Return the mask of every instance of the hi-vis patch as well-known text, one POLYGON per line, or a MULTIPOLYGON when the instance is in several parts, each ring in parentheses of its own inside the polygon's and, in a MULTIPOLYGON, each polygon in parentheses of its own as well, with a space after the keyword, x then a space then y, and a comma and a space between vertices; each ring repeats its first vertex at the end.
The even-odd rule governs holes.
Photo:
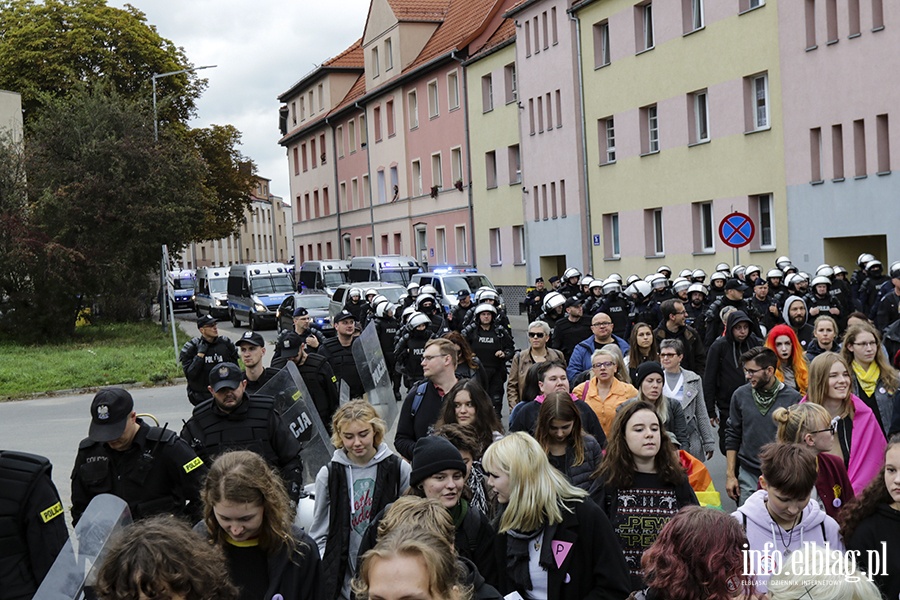
POLYGON ((61 502, 57 502, 57 503, 46 509, 40 512, 40 516, 43 522, 46 523, 63 513, 61 502))
POLYGON ((183 468, 187 474, 204 464, 201 458, 198 457, 182 466, 183 468))

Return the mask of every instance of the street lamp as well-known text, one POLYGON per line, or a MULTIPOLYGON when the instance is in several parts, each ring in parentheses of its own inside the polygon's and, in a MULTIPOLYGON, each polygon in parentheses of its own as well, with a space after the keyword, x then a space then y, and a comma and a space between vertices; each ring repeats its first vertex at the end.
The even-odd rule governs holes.
POLYGON ((214 68, 218 65, 210 65, 206 66, 203 66, 152 75, 153 104, 154 122, 154 138, 155 142, 158 142, 158 128, 156 83, 157 79, 184 73, 192 72, 203 69, 214 68))

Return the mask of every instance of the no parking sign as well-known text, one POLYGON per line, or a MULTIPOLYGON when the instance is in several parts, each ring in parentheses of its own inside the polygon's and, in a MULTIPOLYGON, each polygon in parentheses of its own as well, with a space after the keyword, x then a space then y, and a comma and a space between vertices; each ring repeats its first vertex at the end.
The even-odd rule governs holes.
POLYGON ((740 248, 749 244, 755 235, 755 226, 752 220, 748 215, 738 212, 733 212, 724 218, 721 222, 719 228, 719 238, 728 246, 734 248, 740 248))

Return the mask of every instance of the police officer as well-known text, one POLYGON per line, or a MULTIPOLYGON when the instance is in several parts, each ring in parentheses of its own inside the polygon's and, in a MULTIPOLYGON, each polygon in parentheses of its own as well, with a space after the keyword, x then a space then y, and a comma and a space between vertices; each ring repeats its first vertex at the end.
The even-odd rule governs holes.
POLYGON ((327 339, 325 345, 320 348, 320 352, 329 363, 339 383, 345 380, 349 388, 351 398, 361 398, 365 392, 352 352, 352 344, 356 341, 355 330, 355 320, 353 314, 343 309, 333 320, 336 333, 335 337, 327 339))
POLYGON ((454 331, 460 331, 463 329, 466 316, 468 312, 472 307, 471 293, 468 289, 464 288, 457 291, 457 304, 449 314, 449 328, 454 331))
POLYGON ((279 372, 277 368, 263 367, 263 361, 266 351, 264 338, 259 333, 252 331, 246 331, 236 344, 245 367, 244 376, 247 382, 247 392, 251 395, 261 388, 279 372))
POLYGON ((576 345, 591 335, 591 317, 584 315, 582 300, 576 296, 567 299, 564 306, 567 318, 558 320, 554 328, 550 347, 562 352, 567 363, 571 357, 576 345))
POLYGON ((305 341, 300 335, 290 332, 282 342, 283 347, 282 357, 294 363, 308 390, 312 400, 323 423, 330 432, 332 416, 339 406, 339 398, 337 390, 337 379, 326 359, 318 354, 310 354, 305 351, 305 341))
POLYGON ((564 272, 563 277, 564 282, 560 287, 558 291, 566 297, 567 299, 581 292, 579 281, 582 275, 580 271, 577 268, 571 267, 564 272))
MULTIPOLYGON (((312 353, 317 351, 325 341, 325 336, 317 327, 313 326, 311 317, 307 309, 301 306, 294 308, 293 317, 293 331, 305 339, 307 351, 312 353)), ((291 330, 283 330, 277 338, 273 355, 273 362, 280 357, 281 341, 291 330)))
POLYGON ((476 307, 476 321, 466 327, 462 333, 481 362, 485 371, 488 387, 487 391, 497 415, 501 417, 503 397, 505 396, 505 385, 507 377, 507 364, 512 358, 515 352, 513 340, 507 328, 496 322, 497 310, 493 305, 484 302, 476 307))
POLYGON ((0 546, 3 550, 0 560, 0 597, 13 600, 23 600, 32 598, 68 539, 68 533, 63 516, 64 510, 57 490, 51 478, 51 464, 47 458, 22 452, 0 450, 0 546))
POLYGON ((526 296, 524 303, 526 305, 529 322, 535 321, 541 312, 544 299, 548 292, 546 289, 543 277, 537 277, 535 280, 535 286, 526 296))
POLYGON ((137 519, 164 513, 184 515, 196 520, 201 517, 200 488, 209 467, 174 431, 145 424, 136 414, 132 396, 123 388, 104 388, 96 394, 91 404, 91 423, 87 437, 80 444, 72 474, 72 522, 77 523, 88 504, 96 495, 107 493, 118 496, 128 504, 133 518, 137 519))
POLYGON ((392 385, 395 398, 398 402, 402 400, 400 393, 401 375, 396 369, 397 360, 394 351, 401 327, 396 315, 399 306, 384 300, 376 306, 373 319, 381 348, 392 381, 392 385))
POLYGON ((211 397, 207 389, 209 374, 215 365, 224 362, 236 363, 238 359, 237 349, 228 337, 218 335, 217 320, 208 314, 197 319, 197 326, 201 335, 186 342, 181 351, 179 359, 187 381, 187 394, 191 404, 195 406, 211 397))
POLYGON ((274 411, 274 399, 262 397, 251 397, 246 394, 246 382, 239 367, 233 363, 222 363, 211 372, 208 388, 213 397, 194 408, 192 416, 184 425, 181 435, 203 460, 211 463, 217 456, 228 450, 251 450, 261 455, 269 465, 280 470, 288 492, 293 500, 298 500, 302 487, 302 471, 299 453, 301 446, 288 427, 274 411))
POLYGON ((613 322, 613 334, 622 338, 628 338, 630 330, 630 323, 629 316, 633 308, 633 304, 623 292, 620 282, 611 276, 603 282, 602 290, 604 295, 604 299, 592 314, 603 313, 608 314, 613 322))
POLYGON ((429 321, 426 315, 416 312, 411 317, 409 321, 399 334, 393 353, 395 357, 395 369, 402 375, 404 384, 407 388, 411 388, 415 383, 423 379, 424 375, 422 358, 426 344, 434 337, 431 331, 428 327, 429 321))

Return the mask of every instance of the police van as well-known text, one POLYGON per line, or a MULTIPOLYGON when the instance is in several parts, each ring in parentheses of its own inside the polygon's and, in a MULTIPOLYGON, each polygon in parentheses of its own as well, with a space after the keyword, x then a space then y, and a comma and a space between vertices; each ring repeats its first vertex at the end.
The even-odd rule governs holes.
POLYGON ((167 280, 168 297, 172 304, 174 310, 183 309, 193 310, 195 306, 194 301, 195 271, 188 269, 168 271, 167 280))
POLYGON ((287 265, 280 263, 252 263, 231 266, 227 282, 227 297, 229 316, 233 325, 238 328, 243 321, 247 321, 253 330, 265 325, 275 327, 276 312, 286 296, 294 293, 294 282, 287 265))
POLYGON ((226 318, 230 316, 228 304, 227 283, 230 267, 202 267, 196 270, 196 284, 194 296, 197 317, 207 314, 217 318, 226 318))
POLYGON ((349 282, 354 283, 362 283, 372 281, 379 281, 397 284, 405 286, 410 282, 413 275, 422 271, 420 264, 412 256, 394 255, 380 255, 376 256, 367 256, 355 257, 351 259, 349 269, 349 282))
POLYGON ((448 267, 446 268, 436 268, 432 272, 415 274, 411 279, 421 286, 432 285, 438 292, 437 302, 443 307, 445 314, 451 311, 458 305, 458 291, 467 289, 473 296, 479 288, 487 287, 494 290, 499 294, 503 293, 487 277, 473 268, 458 268, 448 267))
POLYGON ((311 260, 303 263, 300 267, 298 278, 298 288, 300 292, 313 291, 325 292, 328 296, 332 296, 338 286, 349 282, 349 269, 350 261, 342 260, 311 260))

